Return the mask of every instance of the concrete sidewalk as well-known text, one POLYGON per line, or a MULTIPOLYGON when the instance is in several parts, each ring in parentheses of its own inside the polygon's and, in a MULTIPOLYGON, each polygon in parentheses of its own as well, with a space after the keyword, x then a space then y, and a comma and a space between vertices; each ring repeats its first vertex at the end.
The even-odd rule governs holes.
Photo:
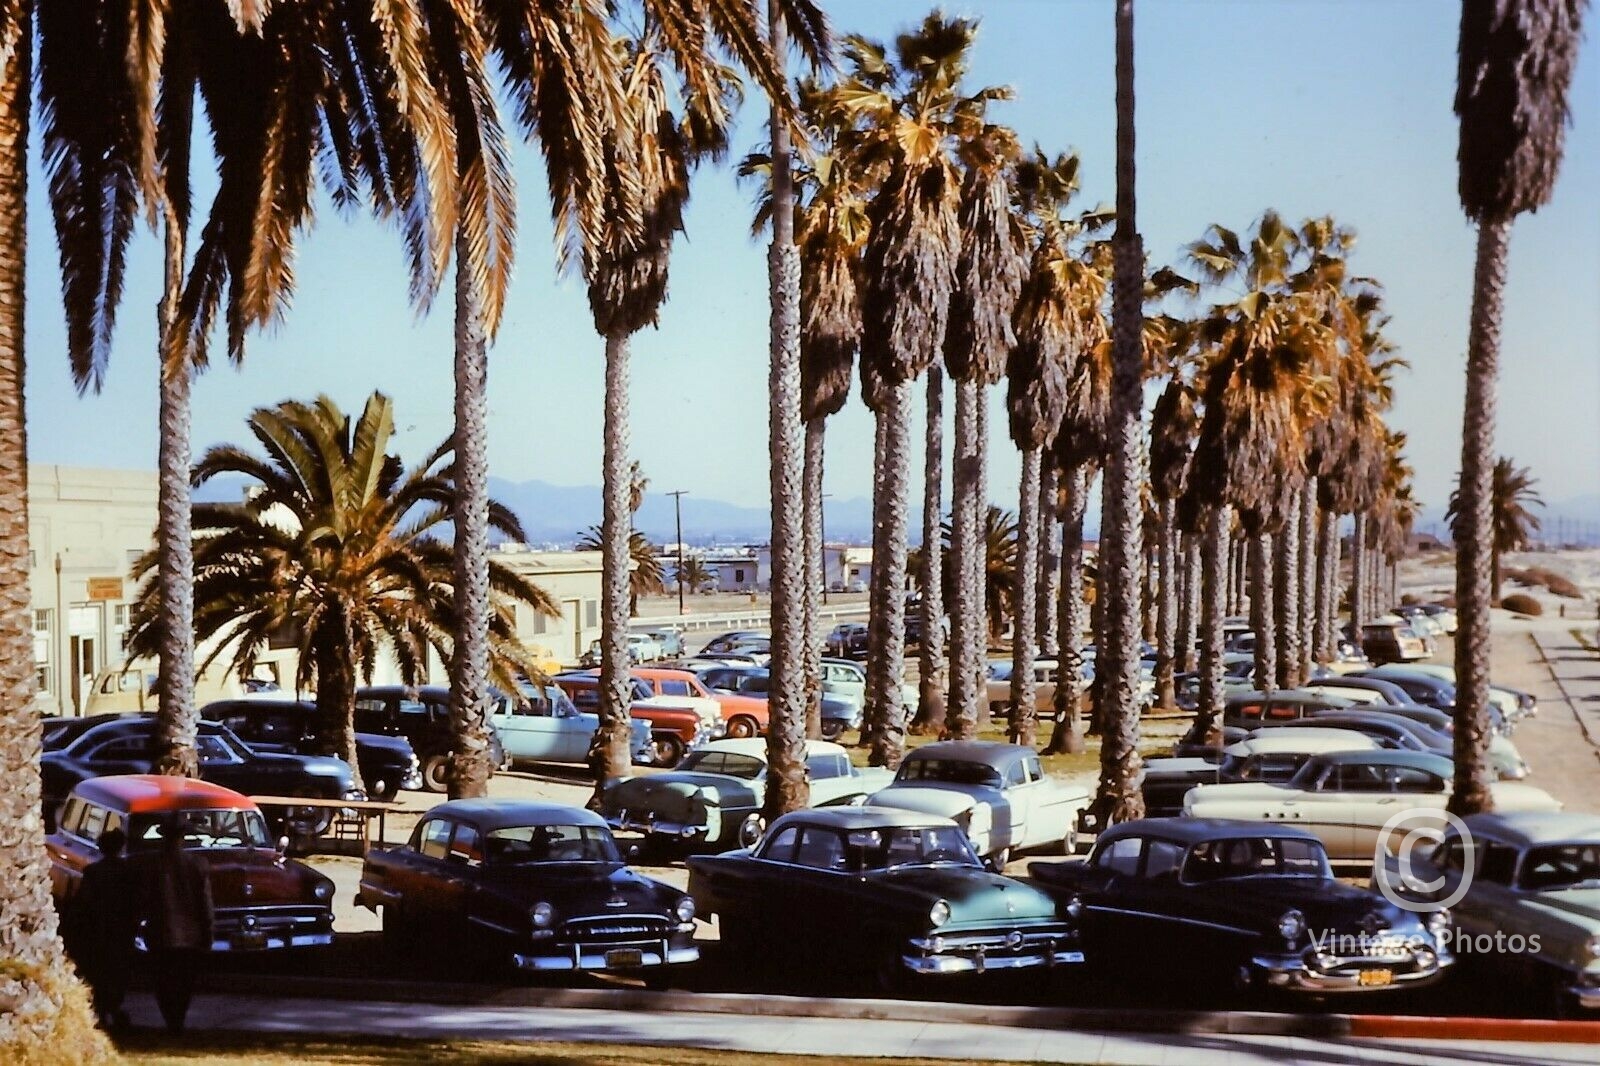
MULTIPOLYGON (((1458 1062, 1522 1064, 1594 1063, 1595 1047, 1589 1044, 1333 1038, 1206 1033, 1108 1033, 1010 1026, 883 1019, 848 1019, 543 1007, 450 1006, 418 1003, 330 1001, 319 999, 199 995, 188 1019, 191 1029, 304 1035, 361 1035, 441 1040, 491 1040, 605 1043, 662 1047, 662 1063, 671 1062, 670 1047, 694 1047, 756 1053, 1027 1062, 1145 1064, 1181 1063, 1188 1066, 1293 1062, 1337 1066, 1368 1062, 1407 1066, 1458 1062)), ((151 997, 139 994, 129 1000, 135 1025, 155 1027, 160 1023, 151 997)))
POLYGON ((1600 655, 1577 640, 1570 631, 1546 630, 1527 634, 1540 658, 1541 685, 1534 689, 1541 703, 1537 718, 1518 727, 1514 739, 1534 770, 1533 781, 1555 794, 1569 811, 1600 813, 1600 655))

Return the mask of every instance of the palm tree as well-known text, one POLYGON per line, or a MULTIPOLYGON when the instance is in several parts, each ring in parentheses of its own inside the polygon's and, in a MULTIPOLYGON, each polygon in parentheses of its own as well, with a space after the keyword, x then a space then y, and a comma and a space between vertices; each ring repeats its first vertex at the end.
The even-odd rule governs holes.
POLYGON ((1500 326, 1510 230, 1515 216, 1545 204, 1553 192, 1570 115, 1568 97, 1581 34, 1582 0, 1471 0, 1463 5, 1455 111, 1461 120, 1459 188, 1464 212, 1479 227, 1469 341, 1458 515, 1455 526, 1459 628, 1455 641, 1458 688, 1454 790, 1448 809, 1460 815, 1491 809, 1486 763, 1491 575, 1493 528, 1491 465, 1500 326))
POLYGON ((942 348, 960 244, 957 222, 959 178, 949 144, 982 127, 984 99, 957 94, 974 32, 973 22, 934 15, 897 40, 894 61, 881 45, 852 36, 844 49, 851 73, 833 91, 863 132, 863 159, 884 166, 884 177, 868 207, 870 230, 864 251, 861 296, 863 317, 862 360, 882 382, 881 424, 884 456, 876 492, 883 504, 881 521, 875 523, 873 640, 869 659, 868 708, 880 719, 870 724, 873 764, 896 766, 903 752, 905 727, 897 694, 903 668, 906 559, 906 512, 910 383, 933 362, 942 348))
MULTIPOLYGON (((1541 521, 1530 508, 1545 506, 1536 489, 1537 480, 1526 467, 1518 468, 1510 457, 1501 456, 1493 464, 1491 479, 1491 521, 1492 537, 1490 545, 1492 602, 1498 603, 1501 597, 1501 562, 1503 554, 1525 549, 1541 527, 1541 521)), ((1446 525, 1455 531, 1461 519, 1461 491, 1459 485, 1450 495, 1445 516, 1446 525)))
MULTIPOLYGON (((1083 526, 1085 507, 1095 475, 1092 463, 1073 464, 1058 475, 1062 532, 1058 612, 1059 657, 1053 706, 1056 722, 1044 754, 1079 754, 1085 749, 1084 732, 1081 725, 1082 687, 1082 634, 1084 629, 1083 574, 1083 526)), ((1058 447, 1051 459, 1059 455, 1059 436, 1058 447)))
MULTIPOLYGON (((630 617, 637 616, 639 597, 649 595, 664 595, 668 589, 660 551, 641 531, 633 530, 629 533, 628 552, 628 610, 630 617)), ((579 538, 575 546, 578 551, 604 551, 603 526, 590 526, 579 538)), ((685 574, 689 572, 688 560, 685 561, 685 574)))
POLYGON ((688 554, 683 559, 680 574, 674 576, 679 577, 691 593, 697 594, 705 591, 712 582, 713 576, 699 554, 688 554))
POLYGON ((1106 435, 1107 450, 1103 487, 1102 528, 1098 565, 1105 598, 1106 633, 1097 648, 1096 683, 1102 693, 1107 714, 1103 724, 1100 787, 1094 804, 1097 824, 1106 825, 1143 816, 1144 806, 1139 783, 1143 764, 1138 750, 1139 710, 1136 695, 1139 669, 1137 568, 1141 552, 1139 522, 1142 350, 1144 283, 1144 257, 1136 220, 1134 137, 1133 0, 1118 0, 1116 5, 1117 223, 1113 239, 1112 373, 1106 435))
MULTIPOLYGON (((327 751, 357 766, 353 718, 358 675, 370 682, 379 655, 391 653, 407 685, 424 681, 430 648, 448 662, 454 633, 453 550, 432 532, 454 516, 454 461, 448 441, 408 473, 388 449, 393 441, 393 405, 387 396, 375 392, 354 422, 326 395, 311 404, 291 401, 254 411, 248 424, 266 456, 230 444, 211 447, 192 471, 196 487, 220 476, 242 476, 251 482, 244 502, 196 504, 194 510, 198 639, 216 642, 205 667, 224 656, 241 676, 280 633, 295 633, 298 656, 296 688, 315 688, 327 751)), ((538 673, 515 633, 516 604, 555 617, 558 606, 543 590, 507 568, 491 563, 495 610, 491 627, 493 673, 500 687, 513 691, 516 675, 538 673)), ((146 580, 131 611, 127 650, 136 657, 155 653, 162 624, 158 581, 146 580)), ((491 505, 491 521, 506 536, 522 540, 521 526, 504 506, 491 505)), ((135 577, 147 575, 156 562, 150 553, 135 567, 135 577)))
MULTIPOLYGON (((956 594, 951 606, 950 687, 945 730, 956 739, 970 739, 976 732, 987 646, 984 602, 980 593, 979 527, 988 507, 984 489, 987 462, 986 435, 982 425, 988 387, 998 381, 1015 340, 1011 320, 1025 270, 1020 233, 1011 209, 1010 169, 1019 151, 1013 131, 985 122, 961 136, 958 151, 964 167, 958 212, 961 242, 943 347, 945 363, 956 386, 952 499, 953 531, 950 565, 957 575, 956 594)), ((982 89, 965 103, 979 121, 987 101, 1011 99, 1008 86, 982 89)))
POLYGON ((1179 590, 1182 583, 1178 551, 1174 550, 1179 528, 1176 518, 1176 501, 1181 498, 1187 481, 1193 443, 1199 423, 1197 400, 1193 384, 1185 375, 1183 366, 1174 364, 1168 385, 1163 389, 1152 412, 1149 464, 1151 489, 1159 510, 1158 552, 1161 576, 1158 610, 1155 702, 1161 706, 1172 706, 1175 698, 1174 675, 1185 646, 1179 644, 1179 590))

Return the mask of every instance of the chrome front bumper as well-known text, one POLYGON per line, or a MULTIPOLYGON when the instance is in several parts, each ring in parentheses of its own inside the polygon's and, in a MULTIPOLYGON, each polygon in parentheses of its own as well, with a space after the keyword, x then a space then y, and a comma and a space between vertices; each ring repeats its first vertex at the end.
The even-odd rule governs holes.
POLYGON ((1376 992, 1432 983, 1439 978, 1454 961, 1453 956, 1440 953, 1426 947, 1419 947, 1404 955, 1382 955, 1329 957, 1318 963, 1309 962, 1307 954, 1255 955, 1249 965, 1250 977, 1261 979, 1268 987, 1311 993, 1376 992), (1370 975, 1387 970, 1389 976, 1381 983, 1376 982, 1370 975))
POLYGON ((699 959, 698 947, 672 947, 664 942, 645 948, 591 945, 572 945, 571 950, 558 954, 533 954, 518 952, 512 955, 513 964, 520 970, 539 972, 562 972, 610 970, 620 972, 691 963, 699 959), (625 953, 627 959, 619 959, 625 953))
POLYGON ((1077 947, 1077 939, 1064 929, 1025 932, 1021 930, 976 934, 928 935, 910 940, 913 953, 902 955, 902 963, 913 973, 928 975, 967 973, 983 973, 993 970, 1025 969, 1084 963, 1084 955, 1077 947))
POLYGON ((642 817, 624 809, 620 814, 603 816, 606 824, 614 830, 640 833, 646 835, 690 840, 705 836, 707 832, 707 826, 692 826, 679 823, 662 821, 646 816, 642 817))
POLYGON ((1568 987, 1568 991, 1574 998, 1578 1007, 1585 1010, 1600 1010, 1600 974, 1592 974, 1587 973, 1577 975, 1577 981, 1568 987))

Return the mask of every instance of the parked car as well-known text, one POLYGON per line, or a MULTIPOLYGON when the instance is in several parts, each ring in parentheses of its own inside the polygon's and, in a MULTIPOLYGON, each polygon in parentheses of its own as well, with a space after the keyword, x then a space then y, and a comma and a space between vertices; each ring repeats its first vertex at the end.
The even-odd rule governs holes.
POLYGON ((1420 605, 1407 605, 1394 608, 1391 613, 1404 619, 1418 635, 1430 641, 1444 634, 1443 626, 1431 616, 1426 613, 1420 605))
MULTIPOLYGON (((1467 836, 1450 826, 1428 856, 1412 857, 1410 873, 1417 882, 1433 882, 1433 890, 1413 898, 1438 900, 1452 898, 1468 875, 1471 882, 1452 908, 1459 934, 1484 948, 1460 953, 1465 968, 1476 970, 1480 980, 1530 988, 1540 994, 1559 1018, 1578 1009, 1600 1011, 1600 818, 1590 814, 1514 812, 1470 815, 1463 819, 1467 836)), ((1409 895, 1402 880, 1391 875, 1389 883, 1409 895)))
POLYGON ((840 658, 862 660, 866 658, 868 647, 868 626, 864 623, 856 622, 838 623, 830 632, 824 644, 826 654, 840 658))
POLYGON ((1424 986, 1438 980, 1452 964, 1449 912, 1412 913, 1365 889, 1345 884, 1334 878, 1322 841, 1299 827, 1178 818, 1150 818, 1111 826, 1101 833, 1086 863, 1030 863, 1034 883, 1061 899, 1080 903, 1085 953, 1097 964, 1121 965, 1144 981, 1181 978, 1196 983, 1232 983, 1249 988, 1305 994, 1360 993, 1424 986))
MULTIPOLYGON (((748 667, 726 667, 707 671, 702 675, 702 679, 714 695, 721 697, 725 694, 760 701, 762 713, 759 722, 760 733, 766 734, 769 718, 767 707, 769 699, 770 673, 766 668, 748 667)), ((835 740, 847 730, 860 728, 863 710, 860 704, 824 694, 820 701, 821 728, 824 739, 835 740)), ((748 736, 748 732, 735 730, 731 719, 728 732, 734 736, 748 736)))
MULTIPOLYGON (((1449 713, 1432 708, 1412 705, 1400 706, 1373 704, 1364 708, 1365 713, 1402 719, 1423 742, 1426 749, 1449 756, 1453 754, 1454 719, 1449 713)), ((1520 780, 1528 776, 1531 769, 1512 741, 1501 732, 1491 732, 1488 742, 1487 757, 1490 766, 1500 780, 1520 780)), ((1311 714, 1312 719, 1324 718, 1341 712, 1318 712, 1311 714)))
MULTIPOLYGON (((365 732, 405 737, 411 744, 420 763, 424 790, 435 792, 447 792, 454 742, 450 721, 450 690, 443 686, 423 686, 413 690, 396 685, 363 687, 357 690, 354 715, 356 728, 365 732)), ((488 728, 492 768, 503 768, 509 763, 491 712, 488 728)))
MULTIPOLYGON (((631 717, 646 723, 650 731, 655 765, 669 768, 678 765, 686 754, 712 739, 723 724, 718 720, 708 721, 701 712, 667 697, 657 697, 648 684, 638 679, 631 679, 632 690, 629 708, 631 717)), ((598 672, 560 673, 551 680, 569 696, 580 713, 597 713, 600 704, 598 672)))
MULTIPOLYGON (((1491 705, 1502 715, 1507 730, 1512 729, 1521 719, 1537 714, 1537 700, 1531 693, 1491 683, 1489 696, 1491 705)), ((1370 676, 1387 677, 1397 672, 1430 675, 1455 686, 1456 676, 1454 665, 1445 663, 1412 663, 1401 666, 1382 667, 1370 676)))
POLYGON ((1416 661, 1428 658, 1431 651, 1423 637, 1415 632, 1404 619, 1394 615, 1384 615, 1364 624, 1362 628, 1362 649, 1367 658, 1375 664, 1416 661))
MULTIPOLYGON (((991 720, 1009 720, 1012 710, 1011 687, 1013 664, 1011 660, 991 660, 986 671, 986 684, 985 699, 991 720)), ((1059 664, 1055 658, 1036 659, 1034 666, 1035 703, 1037 717, 1043 719, 1055 719, 1054 701, 1058 678, 1059 664)), ((1081 668, 1086 675, 1092 678, 1092 670, 1086 665, 1081 668)))
MULTIPOLYGON (((1201 785, 1190 791, 1184 800, 1184 817, 1288 822, 1316 834, 1334 860, 1370 863, 1379 850, 1390 850, 1395 840, 1379 837, 1391 816, 1409 809, 1440 811, 1433 829, 1444 827, 1443 809, 1449 796, 1453 765, 1449 759, 1429 753, 1384 750, 1328 753, 1310 759, 1290 782, 1280 784, 1252 783, 1201 785)), ((1541 789, 1515 782, 1494 782, 1490 786, 1496 810, 1560 810, 1560 803, 1541 789)), ((1426 818, 1414 815, 1398 833, 1430 827, 1426 818)))
POLYGON ((1080 816, 1089 804, 1089 792, 1046 775, 1033 748, 1008 743, 971 741, 939 741, 919 747, 905 756, 891 785, 870 797, 869 804, 953 818, 968 835, 978 855, 1002 870, 1014 851, 1057 846, 1070 855, 1077 850, 1080 816))
POLYGON ((1264 729, 1222 749, 1222 762, 1199 757, 1147 759, 1142 787, 1147 817, 1169 817, 1181 814, 1186 793, 1196 785, 1253 781, 1288 782, 1313 755, 1334 751, 1375 750, 1380 746, 1376 740, 1363 734, 1344 729, 1264 729))
MULTIPOLYGON (((622 779, 608 784, 602 793, 599 812, 612 828, 642 833, 648 842, 711 850, 753 846, 766 829, 762 813, 768 768, 766 742, 755 739, 718 740, 691 754, 677 771, 622 779)), ((856 803, 891 780, 889 772, 880 768, 862 769, 853 766, 845 749, 826 741, 806 741, 806 761, 813 808, 856 803)))
POLYGON ((912 975, 938 976, 1083 963, 1077 941, 1074 904, 1061 907, 1036 888, 985 870, 961 828, 946 818, 864 806, 796 812, 780 818, 757 848, 689 858, 689 890, 703 916, 717 915, 723 942, 746 960, 768 959, 776 952, 785 966, 808 962, 831 971, 856 966, 876 976, 886 991, 898 988, 912 975))
POLYGON ((657 667, 642 667, 634 670, 632 676, 648 687, 655 696, 695 710, 707 724, 714 740, 724 736, 749 737, 764 733, 768 715, 766 699, 713 690, 706 678, 712 671, 696 671, 657 667))
MULTIPOLYGON (((201 779, 244 794, 350 800, 366 798, 348 764, 338 758, 257 752, 221 724, 203 721, 197 724, 196 749, 201 779)), ((83 782, 97 777, 150 774, 156 766, 156 719, 150 715, 128 715, 93 727, 63 749, 43 754, 40 765, 43 807, 47 826, 51 826, 69 795, 83 782)), ((295 808, 273 820, 299 837, 314 835, 324 830, 332 817, 325 809, 295 808)))
POLYGON ((643 633, 629 633, 626 637, 629 656, 632 662, 636 664, 652 662, 663 658, 663 650, 660 645, 651 635, 643 633))
MULTIPOLYGON (((826 696, 854 705, 857 714, 863 713, 865 704, 866 675, 863 665, 848 659, 824 658, 821 665, 823 690, 826 696)), ((914 715, 920 701, 915 686, 903 683, 900 688, 902 706, 908 716, 914 715)), ((824 732, 824 739, 837 739, 837 735, 845 730, 841 722, 834 736, 830 737, 824 732)), ((825 728, 829 725, 829 720, 825 718, 823 724, 825 728)))
MULTIPOLYGON (((515 697, 495 701, 490 719, 499 734, 511 766, 523 761, 584 764, 600 720, 596 714, 580 712, 564 691, 555 684, 537 686, 523 678, 515 697)), ((631 718, 630 758, 636 764, 653 764, 657 756, 649 722, 631 718)))
POLYGON ((81 716, 45 716, 41 719, 42 747, 45 752, 63 749, 88 730, 107 722, 126 720, 131 716, 131 712, 105 712, 81 716))
POLYGON ((737 630, 722 634, 708 641, 701 650, 701 655, 710 654, 715 655, 733 652, 737 646, 760 640, 770 640, 770 633, 750 630, 737 630))
POLYGON ((678 657, 684 654, 685 649, 682 634, 677 630, 668 628, 648 631, 646 635, 656 642, 660 650, 659 658, 665 659, 678 657))
MULTIPOLYGON (((46 839, 54 898, 58 909, 77 892, 84 868, 103 857, 97 844, 102 833, 115 827, 127 835, 126 854, 137 879, 159 861, 165 826, 171 823, 182 831, 182 846, 205 867, 214 906, 212 951, 225 952, 311 947, 332 943, 334 885, 330 877, 289 858, 273 846, 266 819, 255 803, 237 791, 207 781, 160 775, 136 774, 98 777, 79 782, 68 795, 54 832, 46 839)), ((135 943, 139 950, 147 950, 145 923, 141 920, 135 943)))
POLYGON ((696 961, 693 899, 676 889, 627 868, 606 824, 591 811, 537 802, 478 799, 447 802, 427 811, 404 846, 367 853, 356 902, 382 914, 384 938, 408 952, 422 942, 482 963, 536 972, 597 971, 643 975, 650 984, 660 984, 666 968, 696 961))
POLYGON ((1384 703, 1392 705, 1405 705, 1413 702, 1407 692, 1391 681, 1379 676, 1359 675, 1351 673, 1314 679, 1299 687, 1299 691, 1321 696, 1334 696, 1354 704, 1369 704, 1384 703))
POLYGON ((1421 609, 1438 623, 1446 634, 1453 635, 1458 631, 1458 619, 1457 612, 1452 608, 1437 604, 1424 604, 1421 609))
POLYGON ((1390 682, 1407 694, 1408 698, 1406 702, 1452 712, 1456 704, 1456 691, 1454 682, 1430 672, 1416 670, 1397 664, 1386 664, 1371 669, 1354 672, 1353 677, 1373 677, 1390 682))
POLYGON ((1295 690, 1278 690, 1270 693, 1260 692, 1235 693, 1224 701, 1223 725, 1251 729, 1278 724, 1309 716, 1313 711, 1328 709, 1345 709, 1351 706, 1351 701, 1335 696, 1321 696, 1295 690))
MULTIPOLYGON (((319 754, 321 717, 315 702, 253 697, 216 701, 200 709, 200 718, 222 723, 257 751, 305 755, 319 754)), ((405 737, 361 732, 355 733, 356 756, 364 790, 371 799, 391 799, 401 790, 422 788, 420 763, 405 737)))

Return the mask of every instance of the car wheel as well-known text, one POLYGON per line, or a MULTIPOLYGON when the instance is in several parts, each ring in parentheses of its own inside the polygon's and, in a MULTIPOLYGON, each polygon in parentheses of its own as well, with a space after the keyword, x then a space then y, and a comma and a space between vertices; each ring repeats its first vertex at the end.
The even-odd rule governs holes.
POLYGON ((822 721, 820 730, 822 739, 832 742, 836 741, 845 731, 845 725, 842 721, 835 719, 822 721))
POLYGON ((424 760, 421 769, 424 790, 443 794, 448 791, 449 784, 450 762, 449 756, 444 754, 435 754, 424 760))
POLYGON ((759 729, 755 720, 747 716, 738 716, 729 721, 726 734, 730 738, 742 739, 747 738, 752 738, 758 735, 759 729))
POLYGON ((1075 817, 1069 824, 1062 840, 1062 851, 1065 856, 1072 856, 1077 854, 1080 844, 1078 828, 1075 817))
POLYGON ((743 848, 754 847, 760 840, 765 831, 766 825, 764 817, 758 812, 752 812, 741 821, 737 835, 738 845, 743 848))
MULTIPOLYGON (((309 839, 323 835, 332 823, 335 812, 327 807, 287 807, 284 818, 284 827, 290 838, 309 839)), ((310 793, 298 792, 294 794, 309 798, 317 798, 310 793)))
POLYGON ((682 761, 685 753, 685 746, 681 738, 672 733, 659 733, 652 736, 652 745, 653 761, 656 766, 664 768, 672 768, 682 761))

